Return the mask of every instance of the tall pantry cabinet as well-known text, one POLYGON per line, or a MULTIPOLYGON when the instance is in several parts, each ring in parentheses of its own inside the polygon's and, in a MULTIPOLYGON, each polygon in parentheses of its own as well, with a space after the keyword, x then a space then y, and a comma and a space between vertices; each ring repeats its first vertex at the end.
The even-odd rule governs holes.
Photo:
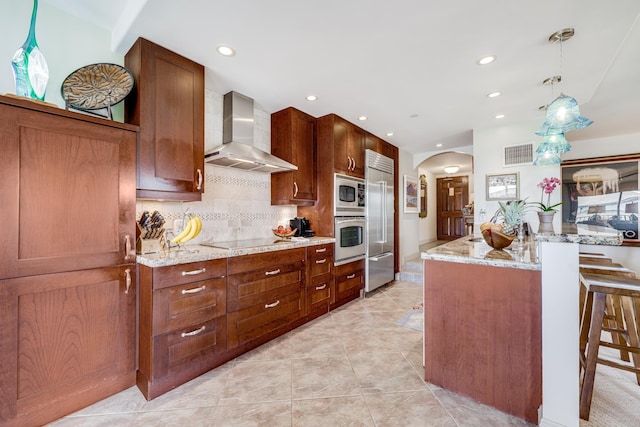
POLYGON ((0 151, 3 159, 0 171, 0 217, 4 221, 0 237, 0 402, 0 425, 41 425, 79 409, 135 384, 135 212, 137 127, 66 111, 27 100, 0 96, 0 151))

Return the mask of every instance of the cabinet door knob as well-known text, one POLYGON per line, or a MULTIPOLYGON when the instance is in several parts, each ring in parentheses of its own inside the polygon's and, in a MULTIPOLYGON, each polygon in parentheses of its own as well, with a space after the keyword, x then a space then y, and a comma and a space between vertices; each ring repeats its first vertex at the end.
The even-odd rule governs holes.
POLYGON ((196 172, 197 172, 197 181, 196 188, 197 190, 201 190, 202 189, 203 175, 202 170, 198 168, 196 172))
POLYGON ((293 183, 294 187, 294 192, 293 196, 294 198, 297 197, 298 189, 297 182, 294 181, 293 183))
POLYGON ((272 308, 277 306, 280 302, 280 300, 277 300, 277 301, 271 304, 265 304, 265 309, 268 308, 272 308))
POLYGON ((131 273, 130 269, 126 269, 125 272, 125 294, 128 294, 130 288, 132 283, 131 274, 131 273))

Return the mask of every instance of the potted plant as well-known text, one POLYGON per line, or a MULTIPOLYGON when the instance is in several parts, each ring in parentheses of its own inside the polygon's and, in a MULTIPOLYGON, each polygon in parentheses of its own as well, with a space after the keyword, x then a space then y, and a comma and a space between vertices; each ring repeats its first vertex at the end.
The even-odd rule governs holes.
POLYGON ((561 185, 561 179, 554 177, 549 178, 545 178, 537 185, 541 190, 541 199, 539 203, 537 202, 533 203, 540 209, 538 212, 538 216, 540 223, 538 233, 554 233, 553 224, 553 219, 556 212, 555 208, 563 203, 561 202, 551 205, 550 199, 551 195, 557 186, 561 185), (547 205, 543 203, 545 193, 547 196, 547 205))

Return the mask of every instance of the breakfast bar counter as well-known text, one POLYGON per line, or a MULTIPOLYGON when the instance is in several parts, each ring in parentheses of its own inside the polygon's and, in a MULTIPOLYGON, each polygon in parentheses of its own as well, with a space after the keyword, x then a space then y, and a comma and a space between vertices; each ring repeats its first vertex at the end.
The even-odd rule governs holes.
POLYGON ((486 244, 481 236, 467 236, 422 253, 424 268, 424 354, 425 380, 536 424, 560 426, 578 426, 578 262, 579 244, 621 245, 621 235, 590 236, 557 234, 536 236, 520 245, 515 241, 505 250, 495 250, 486 244))

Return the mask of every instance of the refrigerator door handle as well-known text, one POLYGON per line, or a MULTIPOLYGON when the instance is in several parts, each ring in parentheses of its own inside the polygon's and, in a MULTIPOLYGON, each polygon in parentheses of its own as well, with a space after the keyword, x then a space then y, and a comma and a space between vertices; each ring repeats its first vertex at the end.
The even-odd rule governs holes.
POLYGON ((382 243, 387 243, 387 232, 386 228, 387 218, 387 208, 386 203, 387 189, 387 185, 386 181, 382 181, 382 195, 381 199, 382 211, 382 222, 381 226, 382 232, 382 243))
POLYGON ((394 255, 393 254, 392 252, 388 252, 374 257, 369 257, 369 260, 372 261, 379 261, 383 259, 394 255))

